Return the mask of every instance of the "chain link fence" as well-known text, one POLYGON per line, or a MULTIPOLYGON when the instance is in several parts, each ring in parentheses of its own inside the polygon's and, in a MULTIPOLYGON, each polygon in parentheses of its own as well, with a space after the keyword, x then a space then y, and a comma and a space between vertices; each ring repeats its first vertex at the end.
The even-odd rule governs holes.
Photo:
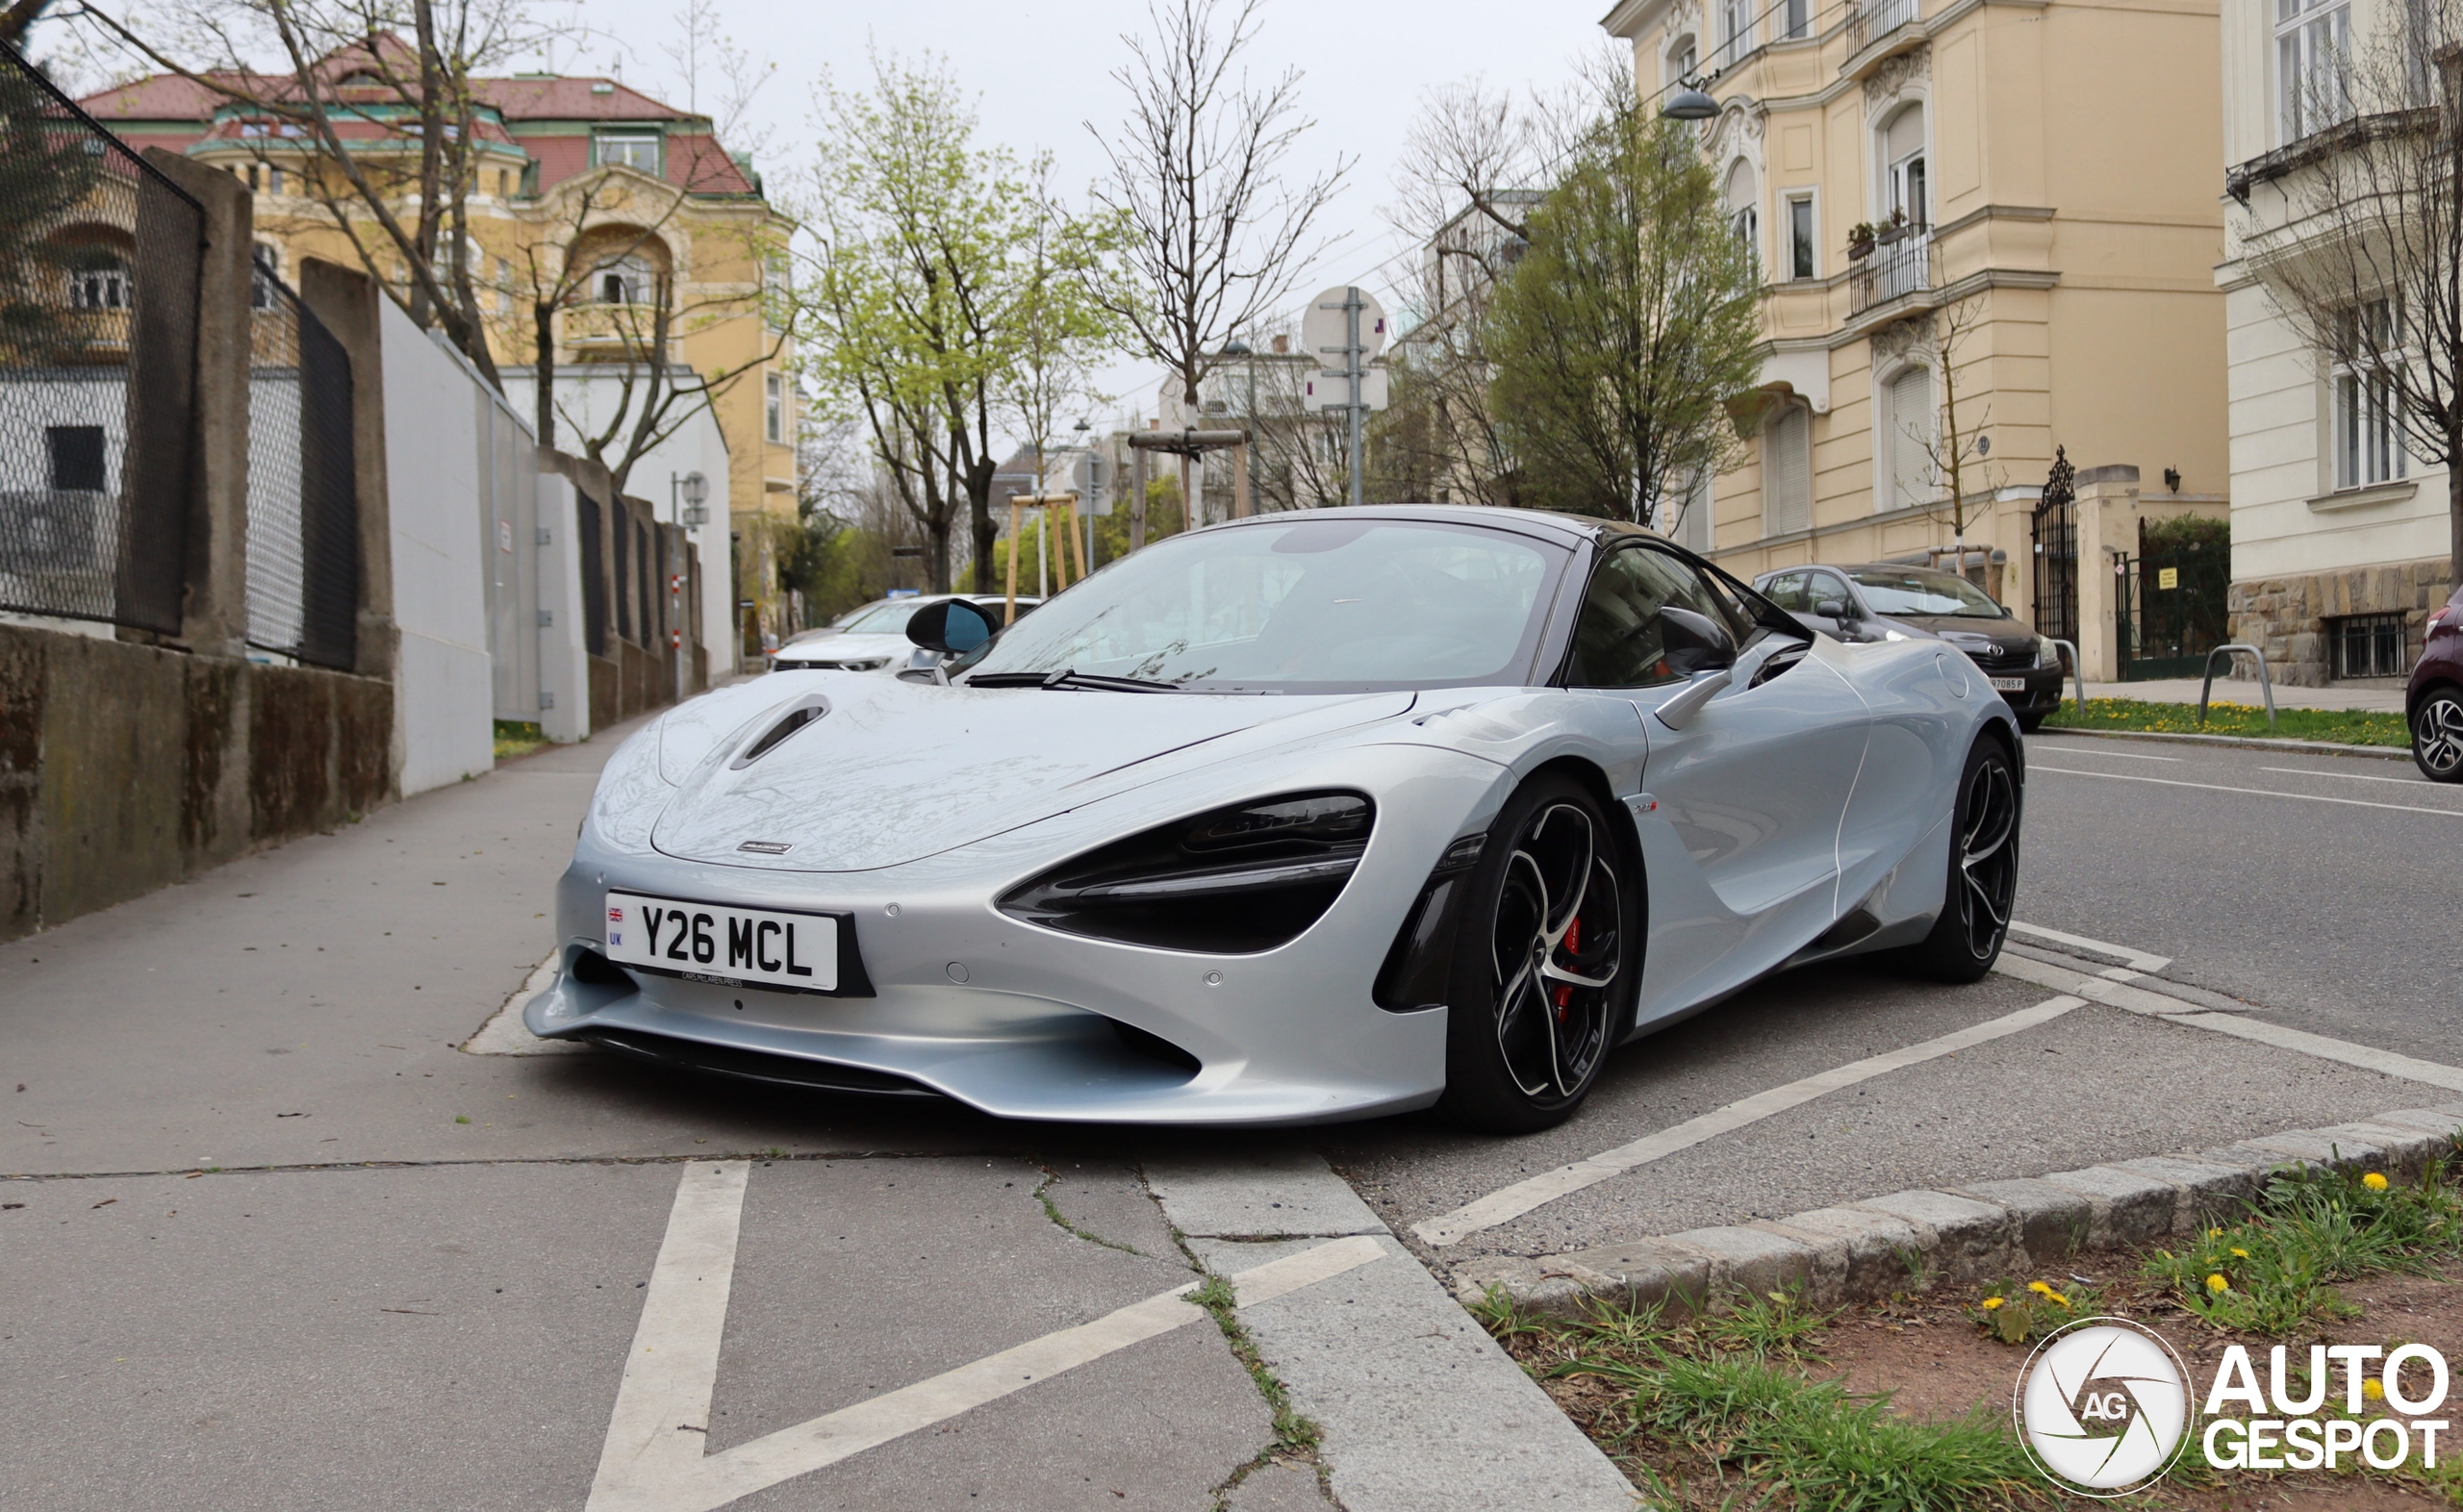
POLYGON ((344 349, 259 253, 252 275, 247 528, 248 643, 316 666, 350 670, 355 664, 360 566, 355 487, 352 376, 344 349))
POLYGON ((181 628, 192 481, 193 386, 202 212, 197 203, 93 121, 13 51, 0 44, 0 609, 176 634, 181 628))

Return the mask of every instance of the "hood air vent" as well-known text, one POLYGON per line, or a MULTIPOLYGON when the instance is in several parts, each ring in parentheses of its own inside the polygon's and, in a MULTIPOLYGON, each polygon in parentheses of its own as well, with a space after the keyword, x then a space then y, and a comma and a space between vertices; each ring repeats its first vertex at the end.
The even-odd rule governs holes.
POLYGON ((830 710, 825 695, 809 694, 799 698, 787 706, 765 731, 750 742, 729 764, 730 769, 742 769, 763 757, 806 726, 825 716, 830 710))

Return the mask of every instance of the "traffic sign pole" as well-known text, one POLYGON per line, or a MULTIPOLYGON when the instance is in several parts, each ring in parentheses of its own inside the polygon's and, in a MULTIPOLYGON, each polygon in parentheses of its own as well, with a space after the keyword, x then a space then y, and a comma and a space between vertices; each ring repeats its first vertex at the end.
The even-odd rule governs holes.
POLYGON ((1363 390, 1365 355, 1360 334, 1360 314, 1363 304, 1358 287, 1346 287, 1344 303, 1348 340, 1346 352, 1349 385, 1348 427, 1349 456, 1349 502, 1356 507, 1364 502, 1363 444, 1365 406, 1363 390))

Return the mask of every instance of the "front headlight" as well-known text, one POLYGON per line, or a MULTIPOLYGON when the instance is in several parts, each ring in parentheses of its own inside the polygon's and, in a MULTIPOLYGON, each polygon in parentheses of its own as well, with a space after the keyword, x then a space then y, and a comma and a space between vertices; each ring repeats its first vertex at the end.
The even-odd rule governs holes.
POLYGON ((2034 664, 2038 668, 2058 668, 2061 664, 2059 648, 2050 638, 2039 638, 2037 643, 2037 653, 2034 664))
POLYGON ((1250 953, 1272 948, 1299 936, 1329 909, 1358 863, 1373 824, 1374 804, 1363 794, 1339 791, 1290 794, 1224 808, 1139 833, 1064 864, 1009 891, 998 900, 1002 911, 1017 919, 1075 934, 1168 949, 1206 953, 1250 953))

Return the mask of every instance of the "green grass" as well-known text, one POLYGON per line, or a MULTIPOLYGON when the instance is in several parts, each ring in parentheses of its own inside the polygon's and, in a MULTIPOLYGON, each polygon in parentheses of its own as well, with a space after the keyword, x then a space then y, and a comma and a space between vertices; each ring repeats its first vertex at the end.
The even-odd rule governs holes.
POLYGON ((2288 1335, 2314 1319, 2353 1316, 2354 1310, 2333 1290, 2333 1283, 2394 1272, 2432 1273, 2436 1261, 2463 1256, 2463 1197, 2445 1184, 2443 1167, 2433 1164, 2418 1187, 2390 1182, 2373 1188, 2366 1173, 2304 1167, 2275 1177, 2243 1221, 2210 1229, 2183 1253, 2160 1248, 2145 1262, 2145 1276, 2169 1287, 2186 1309, 2221 1329, 2273 1336, 2288 1335))
POLYGON ((2235 703, 2210 702, 2207 720, 2200 724, 2196 704, 2157 703, 2120 698, 2088 699, 2083 711, 2074 700, 2067 700, 2043 722, 2045 729, 2115 730, 2305 740, 2408 749, 2411 741, 2403 717, 2389 713, 2278 708, 2276 722, 2270 727, 2263 707, 2235 703))
POLYGON ((494 733, 495 759, 499 763, 530 754, 546 744, 547 741, 540 724, 536 721, 495 720, 494 733))

